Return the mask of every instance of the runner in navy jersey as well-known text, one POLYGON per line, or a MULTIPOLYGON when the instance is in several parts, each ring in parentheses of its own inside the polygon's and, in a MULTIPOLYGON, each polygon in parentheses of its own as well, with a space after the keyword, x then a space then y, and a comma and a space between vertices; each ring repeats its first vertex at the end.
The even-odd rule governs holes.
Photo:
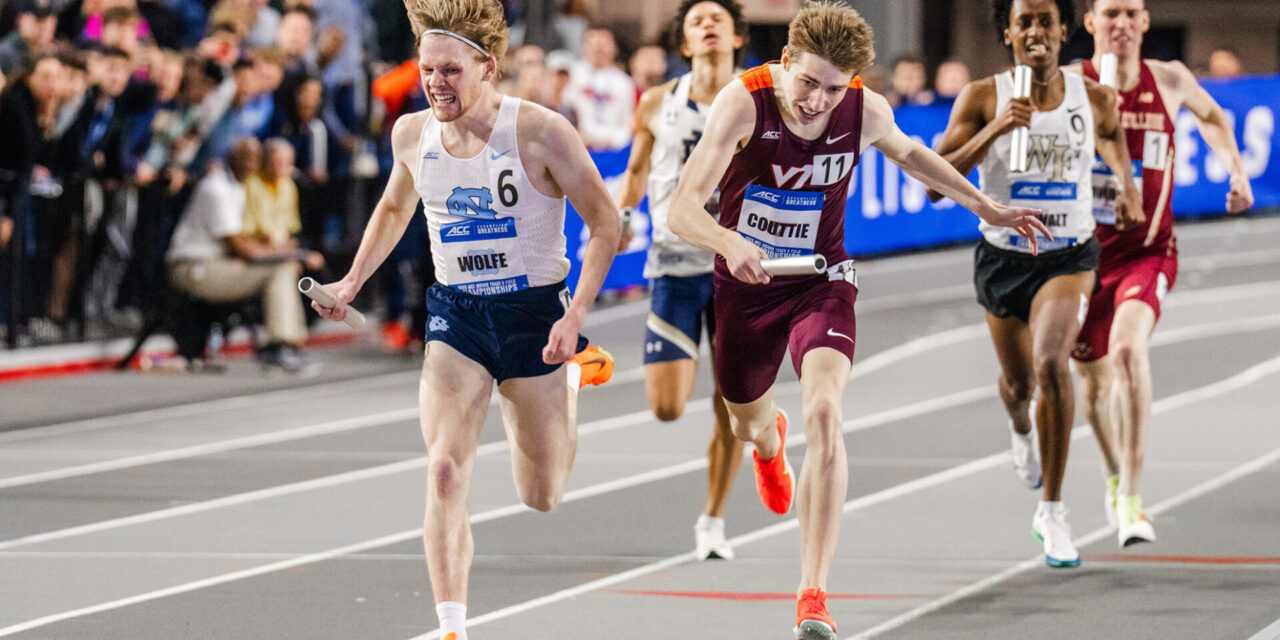
POLYGON ((856 11, 838 3, 807 3, 792 21, 780 62, 752 69, 724 88, 714 100, 703 136, 686 163, 668 216, 672 231, 689 242, 715 251, 715 369, 736 436, 753 443, 758 491, 767 507, 779 514, 790 510, 794 486, 801 534, 801 572, 795 623, 797 639, 835 639, 835 624, 825 607, 825 591, 846 495, 848 470, 842 431, 842 395, 850 374, 856 334, 853 307, 857 291, 844 243, 844 212, 850 174, 864 149, 872 145, 914 177, 949 196, 990 223, 1014 227, 1034 247, 1037 233, 1049 234, 1032 209, 1003 206, 987 198, 937 155, 897 129, 885 98, 863 88, 856 74, 873 60, 870 29, 856 11), (786 349, 801 380, 807 448, 797 488, 783 452, 788 419, 774 404, 771 389, 786 349), (832 266, 829 274, 772 278, 760 263, 764 258, 809 255, 822 254, 832 266), (719 183, 722 213, 718 225, 702 207, 719 183))
POLYGON ((1155 541, 1154 527, 1146 516, 1138 490, 1151 411, 1152 383, 1149 359, 1149 339, 1160 316, 1162 300, 1174 284, 1178 270, 1178 250, 1173 228, 1172 195, 1175 151, 1174 116, 1185 106, 1196 118, 1202 137, 1231 174, 1225 209, 1232 213, 1244 212, 1253 204, 1253 194, 1229 119, 1183 63, 1176 61, 1143 60, 1141 56, 1142 39, 1151 22, 1143 0, 1091 0, 1084 22, 1096 45, 1093 59, 1064 68, 1097 80, 1103 54, 1117 55, 1116 89, 1135 179, 1143 195, 1145 222, 1130 230, 1117 227, 1113 199, 1117 178, 1107 168, 1095 165, 1093 175, 1096 234, 1100 242, 1099 288, 1094 293, 1073 353, 1081 378, 1087 415, 1104 459, 1107 517, 1116 522, 1119 545, 1155 541))

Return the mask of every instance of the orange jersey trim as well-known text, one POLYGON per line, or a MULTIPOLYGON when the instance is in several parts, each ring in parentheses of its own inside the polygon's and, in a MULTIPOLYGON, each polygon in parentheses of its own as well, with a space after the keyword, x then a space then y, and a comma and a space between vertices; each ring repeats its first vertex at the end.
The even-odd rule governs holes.
MULTIPOLYGON (((768 67, 770 63, 753 68, 743 73, 740 77, 749 92, 753 92, 760 89, 773 86, 773 79, 768 67)), ((863 82, 860 76, 855 75, 847 87, 855 89, 863 89, 863 82)))
POLYGON ((767 63, 751 69, 743 73, 740 77, 749 92, 753 92, 763 88, 772 87, 774 83, 767 63))

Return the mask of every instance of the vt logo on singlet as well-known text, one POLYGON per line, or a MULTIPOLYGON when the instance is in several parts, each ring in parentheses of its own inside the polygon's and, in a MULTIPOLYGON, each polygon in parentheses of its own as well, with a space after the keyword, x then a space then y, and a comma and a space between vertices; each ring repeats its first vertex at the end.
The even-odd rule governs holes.
POLYGON ((775 184, 782 189, 801 189, 807 186, 825 186, 833 184, 848 176, 854 164, 854 153, 843 153, 814 155, 812 163, 799 167, 794 166, 784 167, 776 163, 771 164, 775 184))
POLYGON ((461 217, 469 217, 489 219, 497 219, 497 213, 492 209, 493 197, 488 187, 476 188, 469 188, 455 187, 446 202, 447 207, 450 214, 461 217))

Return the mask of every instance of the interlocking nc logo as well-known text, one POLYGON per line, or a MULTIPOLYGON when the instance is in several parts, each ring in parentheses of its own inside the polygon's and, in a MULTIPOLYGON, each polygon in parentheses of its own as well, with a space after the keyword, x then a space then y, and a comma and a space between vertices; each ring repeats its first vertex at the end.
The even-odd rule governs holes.
POLYGON ((431 332, 442 332, 447 331, 449 327, 447 322, 444 318, 437 316, 431 316, 428 327, 431 332))

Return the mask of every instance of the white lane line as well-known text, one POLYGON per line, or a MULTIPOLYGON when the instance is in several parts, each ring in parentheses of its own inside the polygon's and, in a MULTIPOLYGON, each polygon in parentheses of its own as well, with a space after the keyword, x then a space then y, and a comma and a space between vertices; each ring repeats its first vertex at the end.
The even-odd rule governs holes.
MULTIPOLYGON (((944 596, 919 606, 874 627, 849 637, 845 640, 867 640, 899 628, 908 623, 997 585, 1014 576, 1043 565, 1043 555, 1037 555, 944 596)), ((1261 470, 1280 460, 1280 449, 1275 449, 1267 454, 1239 466, 1148 508, 1150 514, 1159 515, 1261 470)), ((1105 526, 1078 538, 1077 543, 1079 547, 1087 546, 1111 536, 1115 531, 1115 526, 1105 526)))
POLYGON ((0 479, 0 489, 5 489, 135 467, 196 457, 240 449, 360 429, 417 418, 418 410, 414 407, 284 430, 186 447, 74 466, 0 479))
MULTIPOLYGON (((10 635, 65 620, 115 609, 292 568, 417 539, 421 536, 421 528, 416 528, 370 540, 191 582, 79 609, 53 614, 0 629, 0 637, 10 635)), ((847 433, 867 429, 900 419, 955 407, 994 394, 988 385, 966 391, 937 398, 846 422, 843 429, 847 433)), ((705 456, 674 465, 567 492, 561 503, 576 501, 705 469, 708 463, 705 456)), ((475 524, 530 511, 524 504, 514 504, 473 515, 470 521, 475 524)), ((800 443, 802 438, 788 438, 787 447, 800 443)), ((671 558, 658 562, 665 567, 671 558)), ((691 552, 685 559, 694 558, 691 552)))
MULTIPOLYGON (((666 559, 521 603, 468 619, 468 627, 512 616, 550 604, 695 560, 693 552, 666 559)), ((846 502, 842 511, 845 515, 1007 463, 1009 451, 1003 451, 846 502)), ((1213 385, 1213 395, 1221 395, 1244 387, 1280 370, 1280 355, 1251 367, 1238 374, 1213 385)), ((732 538, 728 544, 739 547, 798 528, 798 519, 791 519, 732 538)), ((1243 466, 1186 494, 1194 497, 1232 480, 1222 480, 1244 469, 1251 473, 1280 458, 1279 448, 1267 456, 1243 466)), ((1167 398, 1153 405, 1153 415, 1185 405, 1184 396, 1202 400, 1213 396, 1194 389, 1167 398)), ((1092 430, 1087 424, 1075 427, 1071 435, 1073 441, 1091 436, 1092 430)), ((415 637, 411 640, 438 640, 440 634, 438 630, 415 637)), ((1033 566, 1044 561, 1038 557, 1016 566, 1033 566)), ((1165 509, 1171 508, 1167 502, 1156 506, 1165 509)), ((1110 532, 1103 529, 1101 536, 1110 532)))
POLYGON ((1248 639, 1249 640, 1275 640, 1280 639, 1280 619, 1277 620, 1248 639))
POLYGON ((416 371, 404 371, 394 373, 377 375, 366 378, 339 381, 297 388, 247 394, 156 409, 145 410, 61 423, 24 428, 0 433, 0 444, 90 431, 122 426, 134 426, 140 422, 173 420, 220 411, 260 407, 264 404, 294 402, 317 396, 324 397, 340 392, 382 389, 397 382, 411 383, 416 386, 418 378, 416 371))

